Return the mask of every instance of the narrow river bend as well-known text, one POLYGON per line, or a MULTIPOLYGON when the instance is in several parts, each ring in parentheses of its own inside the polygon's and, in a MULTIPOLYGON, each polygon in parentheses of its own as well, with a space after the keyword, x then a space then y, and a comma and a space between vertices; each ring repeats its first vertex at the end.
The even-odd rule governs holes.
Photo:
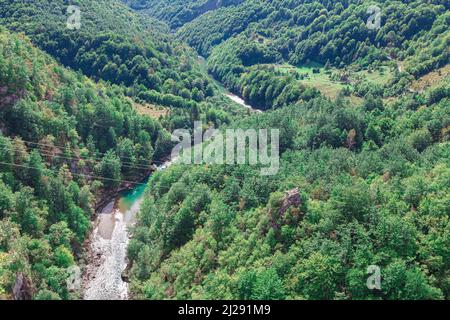
POLYGON ((210 74, 208 72, 207 64, 206 59, 202 56, 198 56, 198 62, 202 71, 210 77, 216 84, 224 95, 226 96, 234 102, 254 112, 262 113, 262 111, 258 109, 254 108, 250 105, 247 104, 242 98, 231 92, 220 82, 216 79, 210 74))

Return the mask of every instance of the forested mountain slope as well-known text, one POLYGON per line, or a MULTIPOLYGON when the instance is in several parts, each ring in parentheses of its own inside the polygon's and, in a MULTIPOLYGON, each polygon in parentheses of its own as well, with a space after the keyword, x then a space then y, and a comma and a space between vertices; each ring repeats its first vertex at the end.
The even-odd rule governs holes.
POLYGON ((209 56, 208 63, 211 73, 233 91, 241 95, 248 103, 263 109, 284 105, 303 96, 298 89, 274 89, 274 82, 281 82, 275 78, 277 71, 289 70, 281 81, 292 87, 298 87, 298 78, 308 78, 300 84, 310 84, 309 75, 301 68, 313 66, 321 73, 320 68, 329 69, 330 76, 322 74, 312 86, 326 93, 325 84, 337 91, 345 87, 351 92, 356 91, 356 96, 364 96, 368 90, 349 86, 349 82, 356 83, 360 80, 349 81, 349 75, 362 71, 379 71, 382 65, 394 76, 381 82, 389 91, 378 93, 388 96, 405 91, 412 80, 445 66, 449 61, 449 1, 401 1, 389 0, 377 2, 382 14, 380 28, 367 28, 367 21, 373 22, 367 10, 373 3, 369 1, 354 0, 348 1, 260 1, 246 0, 242 4, 209 12, 186 24, 177 32, 179 37, 186 41, 203 55, 209 56), (286 101, 286 96, 296 97, 286 101), (268 66, 270 75, 266 73, 268 66))
POLYGON ((131 261, 131 289, 138 298, 161 299, 448 299, 450 292, 450 215, 449 174, 450 77, 448 73, 449 5, 447 1, 378 1, 383 13, 381 29, 367 29, 367 9, 371 1, 334 1, 316 0, 294 1, 248 1, 238 5, 221 8, 205 13, 177 30, 177 35, 207 57, 210 72, 230 89, 244 97, 247 102, 267 111, 230 124, 234 128, 281 128, 281 168, 278 175, 262 177, 258 167, 217 165, 189 166, 175 165, 151 178, 145 200, 128 250, 131 261), (381 291, 368 290, 367 284, 367 268, 371 265, 380 266, 382 276, 381 291))
POLYGON ((62 0, 50 1, 0 0, 0 24, 12 30, 25 32, 35 44, 56 58, 65 65, 81 71, 88 76, 128 87, 127 94, 150 103, 179 108, 191 108, 214 94, 212 84, 198 69, 197 56, 186 46, 174 40, 164 24, 148 17, 143 17, 130 10, 118 0, 103 0, 99 1, 89 0, 80 2, 81 24, 79 30, 69 30, 66 25, 69 16, 67 12, 68 4, 62 0))
POLYGON ((138 298, 159 299, 438 299, 449 299, 450 241, 449 201, 450 161, 449 127, 450 123, 450 88, 448 83, 438 89, 385 104, 367 100, 362 107, 355 107, 347 98, 334 101, 321 97, 264 114, 258 114, 232 125, 238 128, 281 128, 281 170, 276 176, 261 177, 259 167, 214 165, 194 166, 176 165, 152 177, 128 251, 132 264, 132 290, 138 298), (381 291, 369 290, 366 284, 367 269, 371 264, 381 267, 382 280, 381 291))
POLYGON ((224 7, 226 7, 242 3, 245 0, 122 0, 132 8, 136 10, 141 11, 149 15, 167 22, 172 28, 177 28, 205 13, 224 7))
MULTIPOLYGON (((199 50, 200 54, 209 55, 214 46, 241 33, 252 36, 277 53, 279 57, 294 64, 304 63, 308 59, 324 63, 329 61, 338 65, 366 58, 365 64, 377 58, 382 54, 386 53, 403 58, 414 54, 417 49, 414 45, 434 42, 435 51, 442 48, 442 38, 438 43, 436 37, 448 33, 448 2, 438 0, 429 2, 425 5, 422 1, 401 1, 391 0, 379 1, 377 5, 381 11, 381 24, 379 29, 369 29, 366 24, 370 17, 367 10, 372 2, 363 0, 335 1, 313 0, 291 1, 259 1, 247 0, 240 5, 211 12, 184 26, 179 32, 180 37, 199 50), (434 27, 433 33, 428 32, 434 27), (384 52, 381 48, 388 48, 384 52)), ((444 57, 449 53, 431 54, 436 57, 434 63, 445 62, 444 57)))
POLYGON ((115 85, 114 89, 120 91, 142 105, 144 110, 150 106, 169 108, 170 112, 163 121, 166 128, 172 130, 176 128, 192 128, 193 122, 201 117, 217 125, 229 121, 229 116, 223 109, 232 110, 231 115, 237 110, 231 106, 225 106, 226 101, 217 94, 215 84, 200 68, 197 55, 191 48, 175 39, 169 32, 167 25, 152 18, 135 13, 118 0, 88 0, 78 3, 81 17, 79 30, 70 30, 67 26, 68 15, 67 10, 69 4, 62 0, 50 1, 0 0, 0 24, 16 32, 23 32, 38 46, 66 66, 79 71, 96 81, 105 81, 115 85))
POLYGON ((137 114, 129 98, 125 97, 121 91, 104 84, 96 84, 89 79, 66 69, 49 56, 33 46, 26 37, 8 32, 0 26, 0 248, 0 297, 10 297, 18 276, 23 280, 26 298, 75 298, 77 293, 69 293, 66 283, 67 269, 81 253, 81 246, 90 228, 90 222, 95 206, 105 193, 115 190, 127 181, 139 181, 149 172, 154 154, 164 155, 170 151, 169 136, 157 121, 137 114))

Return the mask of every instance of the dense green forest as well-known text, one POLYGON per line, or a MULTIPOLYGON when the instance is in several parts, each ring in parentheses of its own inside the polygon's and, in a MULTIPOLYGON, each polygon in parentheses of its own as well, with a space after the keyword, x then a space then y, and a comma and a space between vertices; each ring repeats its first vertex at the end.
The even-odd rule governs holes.
POLYGON ((192 108, 214 94, 214 89, 210 81, 199 72, 196 62, 197 56, 184 45, 173 40, 165 26, 158 22, 149 18, 144 18, 132 12, 118 1, 82 1, 79 5, 83 15, 81 29, 75 32, 66 27, 66 21, 68 17, 66 1, 29 1, 1 0, 0 5, 0 23, 15 31, 25 32, 35 44, 56 58, 64 65, 80 71, 94 79, 100 79, 128 87, 127 94, 150 103, 180 108, 192 108))
POLYGON ((151 16, 165 21, 170 27, 175 28, 181 27, 186 23, 191 21, 203 14, 224 7, 226 7, 242 3, 245 0, 122 0, 133 9, 144 12, 151 16))
MULTIPOLYGON (((227 87, 243 97, 247 103, 264 110, 278 108, 265 114, 254 114, 229 126, 239 128, 281 128, 282 159, 280 173, 272 177, 261 177, 258 167, 209 165, 199 166, 175 166, 152 176, 128 252, 132 262, 132 290, 138 298, 168 299, 448 299, 450 274, 449 173, 449 78, 448 74, 449 4, 445 1, 378 1, 383 13, 383 22, 379 31, 366 28, 368 1, 249 1, 237 5, 210 11, 183 25, 176 34, 208 58, 209 71, 227 87), (367 267, 373 264, 381 266, 383 283, 381 291, 371 291, 366 287, 367 267), (417 90, 415 84, 422 83, 423 74, 432 79, 417 90), (285 208, 292 196, 296 205, 285 208), (326 94, 331 88, 338 92, 332 97, 326 94)), ((181 13, 176 5, 169 9, 181 13)), ((180 27, 181 18, 172 27, 180 27)), ((167 21, 173 21, 170 17, 160 16, 167 21)))
MULTIPOLYGON (((379 1, 377 5, 382 8, 382 24, 380 29, 370 30, 365 24, 371 15, 366 12, 371 2, 358 0, 352 1, 254 1, 250 0, 237 5, 210 12, 183 26, 178 32, 178 36, 195 48, 203 55, 209 56, 209 68, 213 75, 233 91, 243 96, 247 102, 264 109, 285 104, 287 98, 283 98, 277 103, 273 103, 283 91, 274 89, 269 83, 279 80, 267 78, 273 77, 273 72, 268 76, 258 65, 287 63, 296 66, 302 66, 314 62, 328 67, 349 68, 353 71, 358 71, 364 68, 375 69, 384 64, 396 69, 397 75, 386 87, 397 86, 397 91, 405 88, 412 78, 424 75, 447 64, 449 57, 448 44, 449 6, 448 1, 432 1, 424 5, 422 1, 379 1), (248 82, 248 73, 252 73, 255 80, 248 82), (402 61, 403 67, 398 67, 393 61, 402 61)), ((293 90, 285 89, 283 96, 301 96, 298 91, 304 91, 297 88, 293 90)), ((288 74, 283 81, 288 83, 292 81, 288 74)))
POLYGON ((80 254, 81 246, 90 228, 90 220, 94 212, 96 202, 102 193, 118 188, 123 180, 144 176, 148 172, 155 153, 164 154, 170 146, 168 134, 158 122, 138 114, 133 110, 131 101, 120 92, 107 85, 97 85, 85 77, 63 68, 47 55, 34 47, 27 38, 0 29, 0 102, 1 149, 0 156, 0 204, 0 295, 9 294, 16 280, 16 274, 20 273, 33 284, 34 298, 70 298, 65 283, 67 267, 74 263, 74 254, 80 254))
POLYGON ((385 105, 366 101, 363 108, 356 108, 347 100, 331 101, 325 98, 317 98, 307 103, 300 103, 266 114, 253 116, 235 124, 238 128, 279 127, 283 129, 280 139, 284 147, 279 175, 271 177, 261 177, 257 168, 249 166, 203 166, 191 167, 175 166, 152 177, 133 238, 128 250, 133 262, 133 287, 138 297, 153 299, 171 298, 176 299, 441 299, 449 297, 450 236, 449 211, 450 152, 449 143, 449 81, 444 86, 420 95, 405 97, 385 105), (366 267, 372 264, 380 265, 382 271, 383 283, 381 292, 369 291, 366 286, 366 267), (281 210, 288 191, 297 190, 301 205, 281 210))
POLYGON ((450 71, 449 67, 450 6, 447 0, 381 0, 376 3, 383 11, 380 29, 367 28, 369 0, 199 0, 179 1, 157 0, 114 0, 54 1, 0 0, 0 299, 80 299, 83 293, 68 289, 69 266, 86 267, 86 243, 100 204, 150 177, 128 248, 129 267, 126 271, 130 297, 137 299, 450 299, 450 71), (274 176, 260 176, 260 165, 175 165, 152 174, 153 166, 166 160, 174 146, 170 132, 176 129, 193 129, 194 122, 201 119, 205 128, 280 129, 280 171, 274 176), (366 284, 370 264, 381 267, 382 290, 369 290, 366 284), (70 30, 66 25, 68 4, 81 7, 81 29, 70 30), (227 89, 239 96, 248 104, 265 112, 253 112, 231 101, 227 89), (22 290, 18 298, 14 289, 19 282, 22 290))

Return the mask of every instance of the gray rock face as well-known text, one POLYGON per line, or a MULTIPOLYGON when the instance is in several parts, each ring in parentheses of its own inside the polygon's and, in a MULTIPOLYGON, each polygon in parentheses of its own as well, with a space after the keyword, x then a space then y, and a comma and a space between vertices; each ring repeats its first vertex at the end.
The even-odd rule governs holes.
POLYGON ((16 280, 15 284, 13 288, 13 296, 14 300, 31 300, 32 296, 33 295, 31 282, 29 280, 23 273, 19 273, 16 278, 16 280))
POLYGON ((295 188, 295 189, 288 191, 285 197, 279 210, 278 209, 278 214, 279 216, 283 216, 290 207, 300 207, 302 203, 300 192, 298 188, 295 188))
POLYGON ((301 221, 304 213, 299 210, 302 205, 302 201, 301 194, 298 188, 296 188, 286 192, 285 196, 282 198, 281 203, 274 208, 269 208, 270 226, 278 233, 281 227, 282 226, 288 224, 295 224, 301 221), (286 212, 291 209, 292 216, 287 219, 286 212))

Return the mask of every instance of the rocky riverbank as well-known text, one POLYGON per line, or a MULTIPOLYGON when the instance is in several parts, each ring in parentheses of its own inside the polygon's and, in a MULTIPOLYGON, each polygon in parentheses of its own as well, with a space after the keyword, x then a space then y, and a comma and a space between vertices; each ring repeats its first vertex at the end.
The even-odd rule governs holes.
MULTIPOLYGON (((87 263, 83 275, 83 299, 88 300, 124 300, 128 298, 128 284, 122 280, 121 275, 127 264, 126 257, 126 250, 129 238, 125 216, 117 207, 117 202, 115 199, 103 209, 95 223, 95 227, 87 243, 86 251, 87 253, 87 263)), ((139 205, 134 211, 139 211, 139 205)))
MULTIPOLYGON (((128 284, 123 278, 123 274, 127 267, 127 247, 130 235, 128 230, 134 223, 142 202, 146 185, 140 184, 130 189, 130 186, 124 185, 108 198, 103 196, 102 200, 97 204, 99 209, 93 224, 93 230, 84 246, 85 257, 84 258, 84 265, 82 276, 82 298, 85 300, 125 300, 129 298, 128 288, 128 284)), ((163 170, 173 163, 169 161, 151 171, 159 170, 163 170)))

